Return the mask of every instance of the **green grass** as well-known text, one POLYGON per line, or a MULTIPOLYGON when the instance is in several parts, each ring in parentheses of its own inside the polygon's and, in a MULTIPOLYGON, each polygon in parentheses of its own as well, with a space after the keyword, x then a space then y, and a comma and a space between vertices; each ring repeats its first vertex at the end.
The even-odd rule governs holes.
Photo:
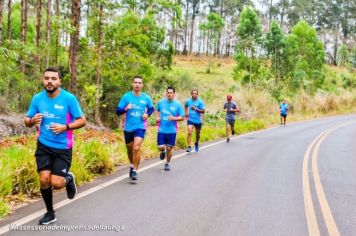
MULTIPOLYGON (((236 134, 241 134, 265 128, 275 124, 279 124, 279 113, 278 104, 267 91, 259 89, 250 89, 241 87, 232 77, 234 62, 228 59, 213 59, 212 73, 206 74, 207 58, 187 57, 176 57, 173 70, 170 75, 177 84, 177 99, 183 103, 190 95, 190 90, 198 87, 200 96, 206 104, 206 112, 200 140, 202 143, 225 137, 225 115, 222 111, 227 94, 231 94, 238 103, 241 111, 235 125, 236 134)), ((127 154, 122 131, 104 132, 98 132, 79 130, 76 134, 76 141, 73 151, 73 158, 71 170, 76 176, 76 181, 80 184, 90 181, 97 176, 112 173, 116 166, 128 164, 127 154)), ((356 96, 354 92, 343 90, 344 83, 356 84, 356 74, 345 68, 326 66, 326 81, 325 85, 329 90, 318 93, 314 96, 301 92, 292 97, 286 97, 293 108, 288 116, 288 122, 323 116, 327 114, 337 114, 356 111, 356 96)), ((10 208, 6 200, 11 195, 15 195, 20 202, 29 195, 39 195, 39 182, 36 170, 34 154, 36 145, 33 137, 29 137, 30 141, 0 149, 0 218, 8 214, 10 208)), ((159 153, 156 142, 157 130, 154 119, 151 116, 142 149, 143 159, 157 158, 159 153)), ((176 149, 186 149, 186 139, 187 128, 185 120, 180 125, 177 140, 176 149)), ((163 93, 152 96, 154 99, 158 99, 164 95, 163 93)), ((159 83, 158 88, 163 87, 159 83)))

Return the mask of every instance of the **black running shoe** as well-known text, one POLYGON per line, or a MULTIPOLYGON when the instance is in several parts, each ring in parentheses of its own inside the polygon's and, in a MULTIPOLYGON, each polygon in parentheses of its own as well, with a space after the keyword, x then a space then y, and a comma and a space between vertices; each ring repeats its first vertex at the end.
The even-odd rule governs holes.
POLYGON ((75 177, 73 173, 72 172, 68 172, 69 180, 67 184, 66 183, 67 196, 69 199, 73 199, 75 196, 77 192, 77 188, 75 182, 75 177))
POLYGON ((187 147, 186 152, 190 153, 192 150, 191 146, 188 146, 188 149, 187 147))
POLYGON ((132 178, 132 172, 134 168, 130 166, 129 175, 130 178, 132 178))
POLYGON ((164 160, 166 156, 166 152, 165 151, 161 151, 160 156, 160 160, 164 160))
POLYGON ((235 135, 235 130, 232 130, 232 135, 235 135))
POLYGON ((228 137, 226 141, 228 144, 230 141, 230 139, 228 137))
POLYGON ((42 225, 47 225, 56 221, 56 218, 54 212, 48 212, 39 220, 39 224, 42 225))
POLYGON ((132 170, 131 176, 131 180, 137 180, 138 179, 138 175, 136 171, 134 170, 132 170))

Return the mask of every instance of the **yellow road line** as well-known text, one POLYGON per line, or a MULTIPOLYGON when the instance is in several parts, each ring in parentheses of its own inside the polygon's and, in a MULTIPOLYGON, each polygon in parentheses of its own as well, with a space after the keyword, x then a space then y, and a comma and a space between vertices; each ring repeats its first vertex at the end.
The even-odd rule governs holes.
POLYGON ((316 193, 320 206, 321 210, 329 235, 338 236, 340 235, 339 231, 334 219, 329 205, 324 192, 319 173, 318 168, 317 162, 318 158, 318 154, 321 144, 329 134, 338 129, 356 122, 354 121, 335 126, 328 129, 323 132, 317 137, 313 141, 308 147, 305 153, 303 163, 303 190, 305 209, 309 233, 312 236, 316 235, 316 236, 320 235, 319 229, 316 218, 313 204, 312 199, 310 186, 309 179, 309 166, 308 166, 311 150, 313 150, 311 163, 312 167, 313 177, 316 193))
POLYGON ((320 233, 317 221, 313 204, 310 185, 309 180, 309 158, 311 151, 313 147, 317 141, 325 132, 324 130, 324 132, 320 134, 317 138, 316 137, 308 147, 304 155, 302 172, 303 180, 303 190, 304 202, 306 218, 308 227, 309 235, 312 236, 320 236, 320 233))

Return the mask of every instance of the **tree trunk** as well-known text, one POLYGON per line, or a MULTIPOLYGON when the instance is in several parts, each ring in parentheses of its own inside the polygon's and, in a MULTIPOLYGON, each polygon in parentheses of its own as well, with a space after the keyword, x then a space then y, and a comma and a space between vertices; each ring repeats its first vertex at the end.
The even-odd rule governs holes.
POLYGON ((282 7, 280 19, 281 19, 280 22, 281 28, 283 32, 284 15, 285 13, 286 4, 286 0, 282 0, 282 7))
POLYGON ((2 18, 3 12, 4 0, 0 0, 0 48, 2 45, 2 29, 3 31, 2 24, 2 18))
POLYGON ((8 0, 8 14, 7 29, 7 37, 6 35, 7 40, 9 40, 10 42, 11 38, 11 19, 12 7, 11 0, 8 0))
MULTIPOLYGON (((215 55, 220 55, 220 46, 221 42, 222 32, 220 31, 218 35, 218 39, 217 41, 215 55)), ((221 18, 223 18, 223 11, 224 7, 223 2, 222 0, 220 3, 221 4, 220 7, 220 11, 219 13, 221 18)))
POLYGON ((42 0, 37 0, 37 17, 36 34, 36 45, 38 49, 40 45, 41 35, 41 28, 42 12, 42 0))
POLYGON ((335 35, 334 40, 334 44, 333 59, 333 65, 335 65, 336 67, 337 63, 337 56, 338 46, 339 30, 339 24, 337 23, 336 29, 334 33, 335 35))
POLYGON ((46 28, 46 43, 47 47, 46 62, 46 67, 50 66, 49 65, 50 55, 50 42, 51 24, 51 0, 47 0, 47 11, 46 28))
POLYGON ((58 68, 58 59, 59 41, 59 25, 60 11, 60 4, 59 0, 56 0, 56 18, 55 35, 55 46, 54 53, 55 51, 54 59, 54 63, 58 68))
POLYGON ((194 34, 195 26, 195 22, 197 7, 199 7, 199 1, 193 1, 192 4, 192 11, 191 24, 190 41, 189 54, 192 54, 193 50, 194 34))
MULTIPOLYGON (((27 7, 28 5, 27 0, 21 0, 21 41, 23 45, 23 48, 26 44, 26 40, 27 26, 27 7)), ((25 61, 22 54, 20 61, 20 69, 22 73, 25 73, 25 61)))
POLYGON ((103 12, 103 3, 100 3, 99 10, 98 35, 97 54, 97 58, 96 77, 96 88, 97 86, 96 93, 95 102, 94 117, 95 123, 99 125, 101 128, 103 125, 100 116, 100 100, 101 88, 100 90, 101 84, 101 80, 100 76, 101 70, 101 58, 102 38, 103 12))
POLYGON ((189 8, 189 4, 187 0, 186 2, 186 13, 185 20, 186 20, 185 24, 184 39, 183 55, 187 55, 187 44, 188 28, 188 24, 189 8))
POLYGON ((71 11, 71 25, 73 29, 74 30, 70 33, 70 37, 69 58, 69 69, 71 77, 69 88, 72 93, 76 94, 77 85, 76 87, 77 79, 77 64, 78 62, 77 57, 78 47, 80 24, 80 5, 81 1, 79 0, 72 0, 71 11))

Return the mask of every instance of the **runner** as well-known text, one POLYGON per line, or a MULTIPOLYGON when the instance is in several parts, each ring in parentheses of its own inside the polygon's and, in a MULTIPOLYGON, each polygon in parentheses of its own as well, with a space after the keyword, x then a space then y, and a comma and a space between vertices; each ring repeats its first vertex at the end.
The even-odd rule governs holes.
POLYGON ((59 189, 66 187, 68 199, 72 199, 75 197, 77 190, 75 183, 75 177, 73 173, 69 172, 72 160, 73 130, 85 126, 86 121, 79 104, 75 96, 60 87, 61 83, 61 74, 58 68, 54 67, 49 67, 44 71, 42 83, 45 90, 33 96, 29 109, 24 120, 24 124, 28 127, 36 126, 38 130, 38 135, 37 148, 35 152, 36 162, 40 180, 40 190, 48 212, 39 220, 39 224, 46 225, 56 221, 55 213, 53 206, 52 188, 59 189))
POLYGON ((152 101, 150 97, 146 94, 142 92, 143 84, 143 78, 140 76, 135 76, 133 80, 133 90, 126 93, 121 99, 118 105, 116 112, 119 115, 125 114, 125 122, 124 133, 125 141, 127 149, 127 153, 130 164, 129 177, 133 180, 137 180, 138 176, 137 171, 140 163, 141 155, 141 147, 145 134, 147 126, 147 118, 152 114, 154 110, 152 101))
POLYGON ((236 102, 232 101, 232 96, 230 95, 227 96, 227 101, 224 105, 224 112, 226 112, 226 135, 227 139, 226 142, 229 143, 230 141, 230 135, 234 135, 235 134, 234 123, 235 125, 236 116, 236 112, 239 112, 239 108, 236 102))
POLYGON ((187 152, 191 152, 192 148, 191 149, 193 127, 195 128, 195 132, 196 136, 195 141, 195 151, 198 152, 199 150, 199 145, 200 133, 202 126, 203 119, 203 115, 205 112, 205 105, 203 101, 199 98, 198 97, 198 90, 194 89, 191 92, 191 98, 187 99, 185 105, 185 112, 187 119, 187 127, 188 131, 187 138, 188 147, 186 151, 187 152))
POLYGON ((156 120, 159 128, 158 129, 157 141, 159 150, 161 151, 160 156, 161 161, 166 158, 166 162, 164 166, 164 171, 169 171, 170 167, 169 163, 173 154, 173 148, 175 145, 178 126, 178 121, 182 121, 184 118, 184 113, 183 108, 180 102, 174 99, 175 95, 175 90, 173 86, 169 86, 166 91, 166 98, 161 99, 156 106, 156 112, 155 110, 156 120))
POLYGON ((280 120, 281 120, 280 124, 281 126, 284 125, 285 127, 286 123, 286 119, 289 108, 288 103, 287 105, 285 98, 280 105, 280 120))

